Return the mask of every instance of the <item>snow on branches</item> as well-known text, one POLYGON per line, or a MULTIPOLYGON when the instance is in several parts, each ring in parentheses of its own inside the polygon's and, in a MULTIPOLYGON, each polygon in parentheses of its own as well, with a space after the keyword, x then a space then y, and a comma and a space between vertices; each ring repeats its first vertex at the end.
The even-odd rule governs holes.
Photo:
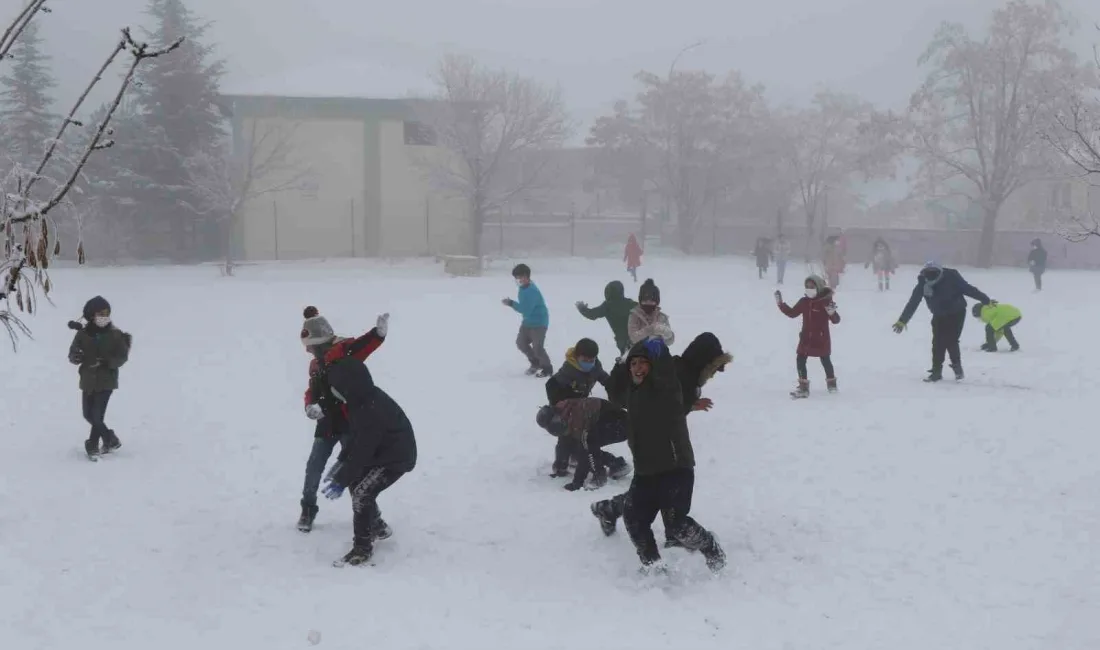
MULTIPOLYGON (((30 330, 11 309, 12 299, 19 311, 33 314, 37 305, 37 287, 41 287, 47 299, 51 286, 48 270, 51 256, 60 254, 60 244, 48 213, 64 201, 93 153, 112 146, 110 120, 133 81, 138 67, 141 63, 176 50, 184 42, 182 37, 162 48, 154 48, 133 39, 129 29, 125 28, 109 55, 61 123, 56 134, 31 173, 16 172, 15 192, 0 192, 0 224, 4 241, 4 256, 0 263, 0 319, 15 349, 19 334, 30 336, 30 330), (79 128, 85 126, 75 117, 91 91, 102 79, 107 70, 124 51, 131 57, 126 73, 102 121, 95 126, 90 137, 72 163, 72 168, 45 200, 33 199, 31 192, 42 178, 45 169, 58 155, 59 146, 71 126, 79 128)), ((8 54, 36 14, 49 12, 44 0, 30 0, 0 37, 0 63, 8 58, 8 54)), ((84 263, 83 243, 78 243, 77 252, 78 263, 84 263)))

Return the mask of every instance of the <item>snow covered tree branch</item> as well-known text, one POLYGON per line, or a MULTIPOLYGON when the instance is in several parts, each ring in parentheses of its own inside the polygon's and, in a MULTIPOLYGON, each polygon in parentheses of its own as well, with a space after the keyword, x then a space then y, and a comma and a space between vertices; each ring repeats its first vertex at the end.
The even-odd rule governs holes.
MULTIPOLYGON (((162 48, 150 48, 148 44, 135 41, 127 27, 101 67, 74 104, 31 174, 25 178, 20 175, 15 192, 4 191, 0 198, 0 215, 5 243, 3 260, 0 264, 0 319, 8 333, 14 349, 20 334, 29 335, 31 330, 10 310, 12 296, 19 311, 34 313, 37 302, 36 287, 41 287, 47 298, 51 287, 48 271, 50 258, 60 253, 60 246, 49 213, 64 201, 93 153, 111 146, 109 122, 131 84, 138 67, 142 62, 159 57, 178 48, 183 43, 180 39, 162 48), (91 91, 102 79, 107 70, 124 50, 132 57, 126 73, 102 121, 98 124, 68 173, 46 200, 39 201, 32 198, 31 192, 55 156, 70 126, 83 126, 76 116, 91 91)), ((43 0, 32 0, 17 16, 0 38, 0 62, 4 61, 32 20, 40 12, 48 12, 43 0)), ((78 243, 77 257, 80 264, 84 261, 83 245, 78 243)))
POLYGON ((212 214, 223 222, 225 256, 224 271, 226 275, 233 275, 233 234, 242 209, 248 202, 266 195, 303 189, 312 177, 314 171, 295 157, 294 152, 297 124, 260 124, 254 119, 249 122, 245 137, 245 151, 233 153, 227 145, 222 151, 212 152, 201 151, 190 157, 185 163, 188 174, 197 195, 199 204, 189 206, 199 214, 212 214))

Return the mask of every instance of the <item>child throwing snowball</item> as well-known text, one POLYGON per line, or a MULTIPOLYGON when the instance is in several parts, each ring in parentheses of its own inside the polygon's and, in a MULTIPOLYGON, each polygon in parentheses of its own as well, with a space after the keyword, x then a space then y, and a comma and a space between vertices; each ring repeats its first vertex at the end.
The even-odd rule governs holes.
POLYGON ((804 282, 805 294, 793 307, 786 305, 779 290, 774 295, 780 311, 791 319, 802 316, 803 322, 797 349, 796 364, 798 376, 798 387, 789 394, 795 399, 809 397, 809 384, 806 361, 810 357, 819 357, 826 375, 827 388, 830 393, 836 392, 837 386, 831 359, 831 347, 830 324, 839 324, 840 316, 833 298, 833 291, 820 276, 810 275, 804 282))

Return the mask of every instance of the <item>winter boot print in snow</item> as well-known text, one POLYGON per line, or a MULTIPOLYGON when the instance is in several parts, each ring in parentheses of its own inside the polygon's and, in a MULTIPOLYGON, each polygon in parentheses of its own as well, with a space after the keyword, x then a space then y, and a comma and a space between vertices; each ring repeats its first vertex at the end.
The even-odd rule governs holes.
POLYGON ((599 501, 591 504, 591 512, 596 517, 605 536, 609 536, 615 533, 617 524, 617 518, 612 510, 611 501, 599 501))
POLYGON ((790 396, 794 399, 800 399, 809 397, 809 381, 806 379, 799 379, 797 388, 793 391, 790 392, 790 396))
POLYGON ((836 378, 828 378, 826 381, 828 393, 835 393, 838 391, 836 378))
POLYGON ((113 452, 121 447, 121 442, 113 430, 108 430, 104 436, 103 441, 103 448, 102 452, 105 453, 113 452))
POLYGON ((618 480, 630 475, 633 469, 631 464, 623 458, 617 456, 614 461, 608 466, 608 476, 613 480, 618 480))
POLYGON ((317 516, 319 509, 317 505, 312 505, 302 504, 302 509, 300 517, 297 523, 298 530, 302 532, 311 532, 315 518, 317 516))

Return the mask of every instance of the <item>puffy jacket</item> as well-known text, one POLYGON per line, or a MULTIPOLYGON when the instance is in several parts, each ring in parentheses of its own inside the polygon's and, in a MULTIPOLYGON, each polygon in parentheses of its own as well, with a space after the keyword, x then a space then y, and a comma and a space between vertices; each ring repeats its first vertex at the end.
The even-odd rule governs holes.
POLYGON ((694 454, 688 431, 682 388, 677 376, 674 358, 666 347, 655 357, 642 343, 632 348, 628 358, 644 357, 650 360, 652 370, 640 385, 630 385, 627 401, 628 423, 628 443, 632 453, 637 476, 649 476, 695 466, 694 454))
POLYGON ((82 391, 93 392, 115 390, 119 387, 119 370, 128 360, 132 339, 131 335, 116 328, 113 324, 101 329, 91 323, 76 333, 69 349, 68 357, 70 362, 79 366, 79 387, 82 391))
POLYGON ((666 345, 670 346, 674 343, 675 337, 668 318, 658 306, 652 313, 648 313, 639 305, 629 313, 628 322, 628 332, 631 344, 636 344, 652 337, 659 337, 663 339, 666 345))
POLYGON ((980 319, 994 330, 997 334, 1001 334, 1005 326, 1022 317, 1022 312, 1017 308, 1011 305, 1004 303, 999 303, 995 305, 991 304, 982 305, 980 313, 980 319))
POLYGON ((778 305, 781 312, 793 319, 801 315, 803 319, 796 354, 812 357, 823 357, 831 355, 831 341, 830 324, 838 324, 841 320, 838 311, 828 315, 827 308, 833 301, 833 291, 820 281, 817 297, 811 298, 804 296, 791 307, 782 302, 778 305))
POLYGON ((625 353, 630 348, 631 344, 628 328, 628 322, 631 311, 638 306, 637 302, 625 297, 625 290, 621 281, 612 281, 605 286, 604 293, 605 299, 603 303, 595 307, 589 307, 582 304, 577 306, 580 314, 589 320, 606 319, 613 333, 617 347, 621 353, 625 353))
POLYGON ((563 400, 575 398, 588 398, 597 382, 606 388, 610 377, 597 359, 593 368, 587 372, 581 369, 576 359, 574 348, 569 348, 566 353, 566 361, 557 372, 548 379, 545 385, 548 400, 550 405, 554 405, 563 400))
POLYGON ((985 305, 991 302, 988 296, 965 281, 957 270, 949 268, 942 268, 940 277, 930 283, 922 274, 918 275, 918 280, 909 300, 899 319, 903 323, 909 322, 923 298, 930 312, 935 316, 953 314, 967 310, 965 297, 969 297, 985 305), (927 289, 925 284, 932 284, 927 289))

